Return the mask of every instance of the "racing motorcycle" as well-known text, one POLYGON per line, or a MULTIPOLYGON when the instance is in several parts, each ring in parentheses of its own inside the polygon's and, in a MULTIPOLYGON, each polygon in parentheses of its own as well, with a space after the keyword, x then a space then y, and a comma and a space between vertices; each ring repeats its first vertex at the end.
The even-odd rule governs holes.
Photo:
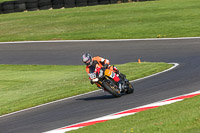
POLYGON ((134 92, 134 88, 133 86, 129 81, 124 74, 120 73, 119 71, 114 69, 116 67, 112 66, 109 68, 105 68, 103 67, 96 70, 97 71, 89 74, 92 83, 94 83, 100 88, 108 92, 114 96, 117 97, 121 97, 123 93, 130 94, 134 92), (122 86, 124 89, 124 91, 120 90, 116 81, 115 81, 110 77, 112 77, 116 74, 114 73, 118 74, 118 76, 122 81, 122 86))

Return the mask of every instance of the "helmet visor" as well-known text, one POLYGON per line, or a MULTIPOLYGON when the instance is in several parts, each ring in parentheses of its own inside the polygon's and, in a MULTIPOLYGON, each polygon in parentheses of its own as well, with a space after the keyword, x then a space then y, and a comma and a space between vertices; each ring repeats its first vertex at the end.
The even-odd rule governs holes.
POLYGON ((88 66, 92 65, 91 64, 91 61, 89 59, 88 61, 84 63, 88 66))

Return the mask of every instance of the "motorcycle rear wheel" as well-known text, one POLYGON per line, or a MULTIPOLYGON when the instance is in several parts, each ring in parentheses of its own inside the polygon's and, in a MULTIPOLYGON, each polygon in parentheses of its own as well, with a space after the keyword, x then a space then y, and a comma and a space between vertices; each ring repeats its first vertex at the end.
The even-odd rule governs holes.
POLYGON ((129 86, 126 92, 126 94, 130 94, 134 92, 134 88, 132 84, 130 83, 129 82, 129 86))

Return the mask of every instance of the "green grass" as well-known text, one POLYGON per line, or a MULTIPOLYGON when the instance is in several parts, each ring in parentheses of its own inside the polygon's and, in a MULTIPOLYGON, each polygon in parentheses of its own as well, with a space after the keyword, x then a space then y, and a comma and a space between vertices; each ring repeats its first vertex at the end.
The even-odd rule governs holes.
POLYGON ((15 1, 13 0, 0 0, 0 3, 2 3, 6 1, 15 1))
MULTIPOLYGON (((48 66, 44 65, 0 65, 0 108, 0 115, 1 115, 19 110, 34 106, 56 100, 80 94, 98 89, 95 85, 90 85, 88 77, 85 71, 85 66, 56 66, 52 65, 48 66)), ((128 79, 132 80, 138 78, 146 76, 166 69, 173 66, 165 63, 140 63, 142 64, 134 63, 126 63, 128 64, 117 65, 119 69, 122 72, 127 75, 128 79)))
POLYGON ((0 15, 0 41, 14 41, 37 40, 60 40, 83 39, 113 39, 142 38, 147 38, 166 37, 181 37, 200 36, 200 28, 199 24, 200 20, 200 0, 155 0, 157 1, 140 2, 106 5, 88 7, 72 8, 63 9, 55 10, 47 10, 30 12, 20 13, 6 14, 0 15))
POLYGON ((78 130, 71 131, 70 133, 200 133, 200 101, 199 103, 200 96, 196 96, 196 97, 189 99, 185 99, 184 101, 175 103, 170 105, 163 106, 158 108, 152 109, 129 116, 120 118, 121 119, 112 120, 102 123, 97 124, 87 127, 82 128, 78 130))

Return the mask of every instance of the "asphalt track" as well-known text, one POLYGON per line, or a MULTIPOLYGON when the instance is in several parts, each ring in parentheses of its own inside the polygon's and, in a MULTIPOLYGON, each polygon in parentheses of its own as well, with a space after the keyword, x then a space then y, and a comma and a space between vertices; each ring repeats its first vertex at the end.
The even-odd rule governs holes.
POLYGON ((58 42, 34 43, 0 44, 0 64, 42 64, 46 65, 50 64, 69 65, 75 65, 82 64, 81 59, 81 55, 86 52, 88 52, 95 56, 98 55, 109 59, 112 64, 119 64, 129 62, 135 62, 139 57, 142 61, 161 62, 174 62, 179 63, 179 67, 168 72, 140 81, 134 83, 135 89, 135 94, 125 95, 120 98, 115 98, 109 94, 98 91, 90 94, 77 97, 26 111, 3 117, 0 117, 0 133, 38 133, 58 128, 80 122, 96 118, 124 110, 136 107, 165 99, 199 90, 200 88, 200 39, 196 38, 197 39, 184 39, 162 40, 139 40, 119 41, 77 42, 58 42))

